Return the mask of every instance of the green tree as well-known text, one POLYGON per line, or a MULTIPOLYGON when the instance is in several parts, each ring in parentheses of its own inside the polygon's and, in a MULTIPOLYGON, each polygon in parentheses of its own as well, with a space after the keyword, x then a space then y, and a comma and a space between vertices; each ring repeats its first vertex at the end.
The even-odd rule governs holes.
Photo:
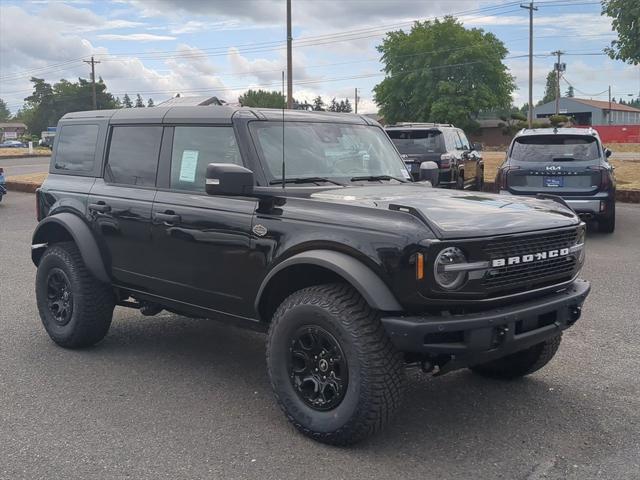
POLYGON ((140 94, 137 94, 135 105, 136 108, 141 108, 145 107, 145 105, 143 100, 140 94))
POLYGON ((565 93, 565 96, 571 98, 572 98, 575 96, 574 91, 574 87, 570 85, 565 93))
POLYGON ((339 108, 339 103, 337 102, 335 97, 332 99, 328 108, 328 111, 332 112, 336 112, 340 111, 339 108))
POLYGON ((0 121, 6 122, 7 121, 11 118, 11 113, 6 104, 1 98, 0 100, 0 121))
POLYGON ((133 104, 130 98, 126 92, 123 98, 122 104, 124 108, 132 108, 133 106, 133 104))
POLYGON ((551 115, 549 118, 550 124, 554 127, 558 127, 565 126, 569 121, 570 120, 568 116, 564 115, 551 115))
POLYGON ((556 96, 556 73, 554 69, 547 74, 544 93, 543 98, 536 105, 541 105, 555 100, 556 96))
POLYGON ((514 111, 507 115, 501 115, 500 118, 503 121, 498 123, 498 126, 501 127, 503 134, 510 137, 513 137, 517 131, 527 127, 527 116, 519 111, 514 111))
POLYGON ((280 92, 274 91, 268 91, 259 89, 261 90, 248 90, 238 98, 238 102, 243 106, 261 108, 285 108, 285 97, 280 92))
POLYGON ((494 35, 477 28, 467 29, 454 17, 446 17, 441 20, 416 22, 409 33, 401 31, 389 32, 381 45, 377 47, 382 56, 386 78, 374 88, 374 99, 379 106, 381 115, 390 123, 401 121, 422 121, 451 122, 465 129, 477 125, 472 119, 481 111, 502 108, 508 109, 511 104, 511 94, 515 88, 514 81, 503 61, 508 52, 503 43, 494 35))
POLYGON ((602 14, 612 18, 612 29, 616 31, 618 35, 617 40, 612 41, 610 46, 604 50, 612 59, 620 60, 635 65, 640 64, 640 2, 637 0, 606 0, 602 2, 602 14))
MULTIPOLYGON (((19 117, 28 127, 30 134, 38 135, 49 126, 54 126, 63 115, 70 112, 88 110, 93 110, 92 89, 91 82, 85 79, 79 78, 77 82, 72 82, 64 79, 52 85, 39 78, 32 77, 33 93, 25 99, 25 105, 19 110, 19 117)), ((112 95, 106 91, 107 87, 101 78, 96 84, 96 99, 98 109, 109 109, 116 107, 116 101, 112 95)))
POLYGON ((147 107, 153 107, 155 106, 154 102, 152 98, 149 98, 147 103, 147 107))
POLYGON ((324 111, 325 109, 325 104, 321 96, 318 96, 314 98, 313 103, 313 110, 316 111, 324 111))

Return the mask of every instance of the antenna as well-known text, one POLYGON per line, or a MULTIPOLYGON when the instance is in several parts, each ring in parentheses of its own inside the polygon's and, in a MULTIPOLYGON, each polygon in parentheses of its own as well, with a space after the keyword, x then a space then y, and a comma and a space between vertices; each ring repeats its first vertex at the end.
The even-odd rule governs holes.
POLYGON ((285 98, 284 90, 285 80, 285 74, 282 70, 282 94, 283 98, 282 111, 282 188, 285 189, 285 129, 285 106, 284 102, 285 98))

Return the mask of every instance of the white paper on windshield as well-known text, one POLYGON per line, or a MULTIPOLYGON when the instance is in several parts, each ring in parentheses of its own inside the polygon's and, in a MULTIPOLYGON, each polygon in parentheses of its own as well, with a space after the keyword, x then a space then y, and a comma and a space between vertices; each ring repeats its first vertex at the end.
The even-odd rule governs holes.
POLYGON ((189 150, 184 150, 182 156, 179 180, 182 182, 195 182, 196 171, 197 169, 199 151, 189 150))

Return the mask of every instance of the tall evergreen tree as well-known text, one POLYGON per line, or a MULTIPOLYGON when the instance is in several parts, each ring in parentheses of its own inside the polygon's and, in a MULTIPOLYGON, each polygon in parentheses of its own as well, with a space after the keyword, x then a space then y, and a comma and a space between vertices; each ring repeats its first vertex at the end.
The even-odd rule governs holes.
POLYGON ((1 99, 0 100, 0 121, 6 122, 7 121, 11 118, 11 113, 7 107, 6 103, 1 99))
POLYGON ((153 107, 155 106, 154 102, 152 98, 149 98, 147 103, 147 107, 153 107))
POLYGON ((135 105, 136 108, 141 108, 145 107, 145 105, 143 100, 140 94, 137 94, 135 105))
POLYGON ((122 103, 124 108, 132 108, 133 106, 133 104, 128 94, 126 93, 125 92, 122 103))
POLYGON ((574 87, 570 85, 567 90, 565 94, 566 97, 573 98, 574 96, 574 87))
POLYGON ((324 111, 325 109, 325 105, 321 96, 318 96, 314 98, 313 103, 313 110, 316 111, 324 111))

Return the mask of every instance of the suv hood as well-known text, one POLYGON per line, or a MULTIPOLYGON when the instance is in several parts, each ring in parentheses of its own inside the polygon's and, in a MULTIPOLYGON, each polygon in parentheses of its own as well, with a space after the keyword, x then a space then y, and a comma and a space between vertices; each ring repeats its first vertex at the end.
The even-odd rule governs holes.
POLYGON ((375 208, 397 210, 418 216, 433 230, 435 235, 441 239, 466 238, 533 231, 577 225, 580 221, 573 211, 559 203, 552 200, 543 200, 485 193, 439 189, 435 189, 426 184, 414 184, 359 186, 319 191, 311 194, 310 199, 375 208))

